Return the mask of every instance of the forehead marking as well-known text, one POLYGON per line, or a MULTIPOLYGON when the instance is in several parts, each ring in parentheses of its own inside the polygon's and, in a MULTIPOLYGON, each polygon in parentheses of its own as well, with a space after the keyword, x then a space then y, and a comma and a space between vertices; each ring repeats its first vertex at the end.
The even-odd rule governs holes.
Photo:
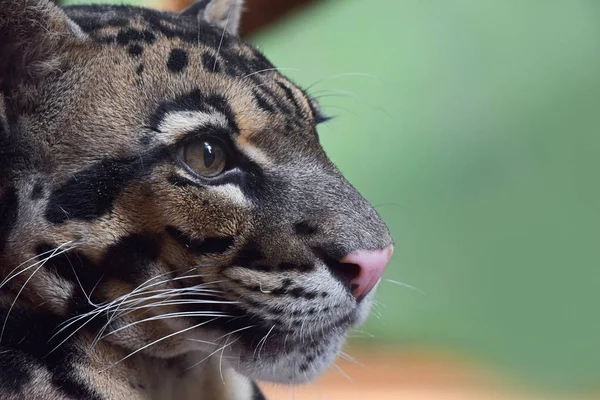
POLYGON ((211 113, 187 111, 182 111, 178 112, 172 112, 165 115, 162 121, 159 125, 159 131, 179 136, 187 134, 196 129, 205 126, 214 126, 222 128, 227 128, 228 124, 228 120, 223 114, 216 112, 211 113))
POLYGON ((156 111, 149 117, 149 126, 159 130, 159 126, 168 114, 178 112, 198 112, 205 113, 217 111, 226 117, 228 127, 237 132, 238 130, 235 115, 228 101, 222 96, 215 94, 204 95, 198 88, 190 92, 164 102, 158 106, 156 111))

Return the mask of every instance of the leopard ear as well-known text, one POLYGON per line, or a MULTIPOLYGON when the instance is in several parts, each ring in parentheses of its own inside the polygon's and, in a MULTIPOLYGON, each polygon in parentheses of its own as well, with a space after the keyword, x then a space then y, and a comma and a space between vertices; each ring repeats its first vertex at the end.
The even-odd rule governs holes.
POLYGON ((199 19, 202 19, 225 30, 234 35, 238 34, 241 16, 243 9, 243 0, 197 0, 196 2, 181 12, 181 15, 194 16, 199 19))
POLYGON ((65 44, 70 40, 84 39, 86 36, 77 24, 72 21, 58 6, 48 0, 1 0, 0 13, 0 83, 5 83, 16 75, 35 74, 37 69, 47 67, 52 63, 53 55, 58 54, 65 44))

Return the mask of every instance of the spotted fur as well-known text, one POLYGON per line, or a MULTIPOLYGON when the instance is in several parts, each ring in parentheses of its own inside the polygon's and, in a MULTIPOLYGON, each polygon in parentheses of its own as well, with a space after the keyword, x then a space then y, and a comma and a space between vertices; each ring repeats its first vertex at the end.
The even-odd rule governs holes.
POLYGON ((122 6, 79 6, 60 9, 47 0, 4 0, 0 9, 0 335, 0 399, 202 399, 255 400, 264 398, 254 380, 295 383, 314 379, 330 365, 343 342, 347 330, 365 320, 374 294, 355 300, 347 277, 356 273, 355 266, 337 261, 356 249, 380 249, 392 243, 389 232, 377 213, 340 174, 321 149, 315 126, 324 118, 315 101, 276 70, 258 50, 236 37, 242 7, 241 0, 202 0, 179 14, 122 6), (197 175, 181 161, 180 148, 207 134, 225 143, 231 155, 225 173, 209 178, 197 175))

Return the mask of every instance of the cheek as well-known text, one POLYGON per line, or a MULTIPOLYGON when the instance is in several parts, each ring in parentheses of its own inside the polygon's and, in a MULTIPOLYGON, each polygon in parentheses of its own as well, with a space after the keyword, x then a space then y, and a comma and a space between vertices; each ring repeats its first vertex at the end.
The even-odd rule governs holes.
POLYGON ((231 196, 221 188, 216 189, 211 187, 201 188, 191 186, 183 188, 174 187, 167 190, 161 190, 156 192, 154 201, 160 206, 163 224, 174 226, 190 234, 195 234, 199 236, 224 236, 237 237, 245 231, 250 219, 250 208, 237 198, 231 196))

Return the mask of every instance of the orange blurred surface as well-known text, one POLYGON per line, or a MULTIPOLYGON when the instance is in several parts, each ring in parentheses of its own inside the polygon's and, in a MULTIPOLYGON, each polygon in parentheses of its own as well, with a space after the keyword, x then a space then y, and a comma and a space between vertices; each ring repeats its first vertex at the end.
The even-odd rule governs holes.
POLYGON ((584 400, 584 397, 546 397, 520 393, 501 384, 490 374, 475 366, 446 357, 415 354, 393 354, 375 351, 369 353, 352 352, 356 361, 338 359, 336 365, 318 381, 309 385, 290 387, 267 384, 262 385, 268 400, 396 400, 400 399, 419 400, 546 400, 554 399, 569 400, 584 400))

